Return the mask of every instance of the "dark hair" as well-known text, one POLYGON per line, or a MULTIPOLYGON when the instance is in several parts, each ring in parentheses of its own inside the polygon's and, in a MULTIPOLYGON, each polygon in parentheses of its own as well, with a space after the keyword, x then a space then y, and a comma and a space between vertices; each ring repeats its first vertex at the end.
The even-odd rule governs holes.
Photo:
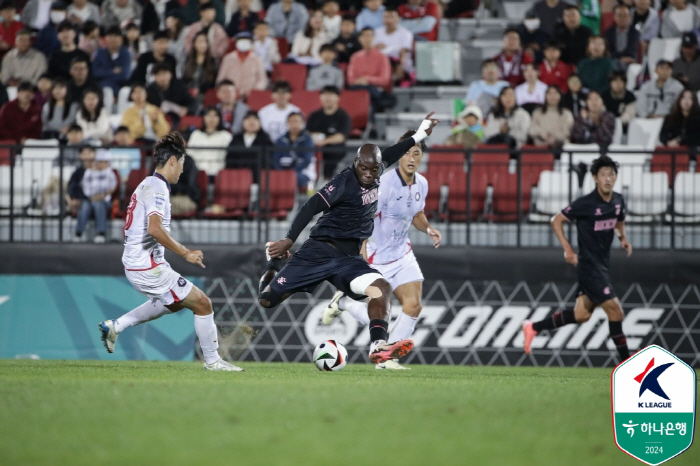
POLYGON ((320 47, 319 54, 327 51, 331 52, 335 54, 336 53, 336 49, 335 48, 332 44, 328 43, 326 44, 325 44, 320 47))
POLYGON ((287 119, 287 121, 290 117, 294 116, 298 116, 303 120, 301 121, 305 121, 305 117, 304 117, 303 113, 299 112, 292 112, 288 114, 287 119))
POLYGON ((217 126, 216 131, 224 130, 223 123, 223 119, 220 112, 216 106, 210 106, 206 107, 202 113, 202 122, 201 131, 206 131, 206 126, 204 121, 204 117, 211 112, 215 112, 219 119, 219 122, 217 126))
POLYGON ((545 100, 541 106, 540 106, 542 114, 545 114, 548 110, 548 105, 546 101, 546 95, 550 89, 554 89, 558 92, 560 99, 557 108, 559 115, 562 115, 564 110, 563 95, 561 89, 556 85, 548 85, 545 95, 545 100))
POLYGON ((71 30, 75 32, 75 29, 73 25, 74 24, 67 20, 63 20, 57 27, 57 32, 59 33, 66 30, 71 30))
POLYGON ((321 89, 320 94, 329 93, 333 93, 339 96, 341 92, 339 88, 336 86, 330 85, 326 85, 321 89))
POLYGON ((553 48, 557 49, 561 51, 562 47, 562 43, 558 41, 552 39, 547 41, 544 48, 545 50, 548 48, 553 48))
POLYGON ((72 59, 70 63, 70 67, 71 67, 75 64, 79 63, 83 63, 87 64, 89 69, 90 63, 89 59, 84 56, 78 55, 72 59))
POLYGON ((121 125, 119 127, 118 126, 114 132, 115 135, 119 133, 125 132, 130 134, 130 130, 127 126, 121 125))
POLYGON ((370 27, 365 27, 360 30, 358 35, 360 35, 365 32, 368 31, 372 32, 374 35, 374 29, 370 27))
POLYGON ((617 70, 616 71, 612 71, 609 76, 609 82, 611 82, 617 79, 620 79, 626 83, 627 79, 626 72, 617 70))
POLYGON ((487 65, 492 64, 497 65, 497 61, 492 58, 488 58, 484 60, 483 60, 481 64, 481 69, 485 68, 487 65))
POLYGON ((83 130, 81 126, 76 123, 72 123, 68 128, 67 132, 71 132, 78 131, 82 132, 83 130))
POLYGON ((623 8, 623 7, 628 9, 629 11, 630 9, 631 8, 627 5, 623 3, 617 3, 613 8, 613 13, 617 11, 619 8, 623 8))
POLYGON ((36 92, 36 87, 29 81, 22 81, 17 88, 17 92, 23 91, 27 91, 36 92))
POLYGON ((37 82, 42 79, 48 79, 52 81, 53 81, 53 78, 47 73, 43 73, 42 76, 41 74, 37 80, 37 82))
POLYGON ((72 101, 69 88, 66 81, 61 77, 56 77, 53 81, 49 99, 47 103, 49 107, 49 111, 48 118, 50 121, 53 117, 56 104, 57 103, 53 95, 53 90, 58 86, 62 86, 66 88, 66 95, 64 99, 64 102, 62 118, 64 120, 68 117, 72 105, 72 101))
POLYGON ((311 22, 311 18, 317 13, 321 13, 322 14, 321 10, 314 10, 309 13, 309 18, 303 32, 304 36, 308 38, 313 38, 314 34, 313 29, 310 23, 311 22))
POLYGON ((235 87, 235 85, 231 80, 227 79, 222 79, 224 80, 219 81, 216 85, 217 90, 221 87, 225 85, 231 85, 235 87))
POLYGON ((103 108, 103 98, 100 89, 96 87, 88 87, 83 93, 80 102, 80 114, 87 122, 91 122, 96 121, 99 117, 103 108), (84 100, 88 93, 95 93, 98 97, 98 103, 95 109, 95 115, 96 116, 92 117, 86 108, 84 102, 84 100))
POLYGON ((566 4, 568 5, 564 8, 562 13, 568 10, 572 10, 572 9, 580 13, 579 7, 571 4, 566 4))
MULTIPOLYGON (((402 142, 402 141, 406 140, 416 134, 416 130, 408 130, 399 138, 398 142, 402 142)), ((423 153, 424 152, 428 149, 424 140, 423 139, 418 145, 423 153)))
POLYGON ((27 35, 31 36, 32 35, 32 31, 29 29, 25 27, 17 32, 16 36, 23 35, 27 35))
POLYGON ((271 91, 272 93, 279 92, 290 92, 291 94, 291 87, 288 81, 280 80, 281 81, 276 81, 272 84, 271 91))
POLYGON ((86 36, 96 29, 99 29, 99 25, 94 21, 92 20, 88 20, 84 22, 81 28, 81 32, 86 36))
MULTIPOLYGON (((684 89, 678 96, 673 105, 668 115, 664 120, 663 127, 669 128, 678 127, 683 127, 684 117, 680 106, 680 102, 686 92, 691 94, 692 102, 690 110, 690 114, 700 113, 700 105, 696 93, 689 89, 684 89)), ((693 130, 697 130, 695 127, 693 130)))
POLYGON ((518 35, 519 38, 519 34, 517 29, 513 27, 509 27, 507 28, 506 28, 502 35, 502 37, 504 37, 509 34, 512 33, 514 33, 518 35))
POLYGON ((389 12, 396 12, 398 13, 397 7, 396 7, 392 5, 389 5, 385 7, 384 13, 389 12))
MULTIPOLYGON (((128 21, 128 22, 124 28, 125 31, 131 29, 137 29, 140 33, 140 28, 138 24, 137 24, 133 21, 128 21)), ((165 15, 168 16, 170 15, 165 15)))
POLYGON ((154 43, 155 41, 163 39, 168 40, 170 39, 169 32, 164 30, 160 30, 156 32, 155 31, 153 38, 154 43))
POLYGON ((248 118, 253 117, 259 120, 259 116, 257 111, 252 110, 248 110, 245 114, 243 118, 244 120, 248 118))
POLYGON ((255 22, 254 28, 258 26, 263 25, 269 27, 269 25, 266 21, 262 20, 260 20, 255 22))
POLYGON ((114 35, 118 36, 122 36, 122 31, 119 27, 115 25, 108 28, 105 33, 105 36, 114 35))
POLYGON ((207 41, 207 47, 204 58, 203 67, 203 71, 200 77, 201 83, 210 84, 215 83, 217 70, 215 61, 211 54, 211 50, 207 35, 204 31, 201 31, 195 35, 190 52, 187 56, 185 63, 182 77, 186 84, 193 84, 199 87, 199 83, 194 82, 198 66, 197 57, 197 52, 194 46, 195 41, 200 36, 204 36, 207 41))
POLYGON ((169 161, 171 156, 175 156, 178 161, 187 154, 185 147, 185 142, 179 132, 172 132, 161 139, 154 145, 153 152, 153 161, 157 168, 162 168, 169 161))
POLYGON ((590 168, 590 173, 594 176, 596 176, 601 168, 608 167, 612 168, 617 175, 619 168, 619 164, 611 159, 608 155, 602 155, 593 161, 590 168))
POLYGON ((145 84, 137 82, 133 83, 129 92, 129 101, 133 101, 132 99, 132 95, 135 90, 139 88, 144 89, 144 91, 147 91, 145 84))
POLYGON ((199 12, 210 9, 216 9, 215 5, 211 2, 210 1, 206 1, 206 2, 200 4, 199 8, 199 12))
MULTIPOLYGON (((513 87, 509 86, 505 86, 500 92, 498 97, 491 111, 496 118, 500 118, 505 117, 505 109, 501 101, 501 97, 505 94, 505 92, 509 90, 514 92, 513 87)), ((518 108, 517 101, 514 107, 513 106, 513 111, 518 108)))
POLYGON ((341 21, 349 21, 355 24, 356 22, 356 20, 354 16, 350 14, 345 14, 344 16, 343 14, 341 21))
POLYGON ((84 150, 90 150, 94 152, 96 152, 96 147, 88 143, 84 143, 86 144, 81 144, 79 150, 81 154, 84 150))
POLYGON ((14 1, 10 0, 2 0, 4 1, 0 2, 0 11, 10 8, 12 8, 16 9, 16 6, 14 1))
POLYGON ((159 73, 164 71, 168 71, 172 74, 173 72, 169 64, 162 62, 154 65, 152 69, 152 73, 154 76, 159 73))

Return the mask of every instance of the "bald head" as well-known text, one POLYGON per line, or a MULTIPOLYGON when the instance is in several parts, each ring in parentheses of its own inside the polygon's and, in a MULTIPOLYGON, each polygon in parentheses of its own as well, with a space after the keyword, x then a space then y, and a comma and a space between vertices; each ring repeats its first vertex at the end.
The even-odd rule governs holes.
POLYGON ((354 161, 354 166, 356 175, 361 184, 368 187, 374 184, 381 172, 380 167, 382 160, 382 155, 380 149, 374 144, 364 144, 359 149, 354 161))

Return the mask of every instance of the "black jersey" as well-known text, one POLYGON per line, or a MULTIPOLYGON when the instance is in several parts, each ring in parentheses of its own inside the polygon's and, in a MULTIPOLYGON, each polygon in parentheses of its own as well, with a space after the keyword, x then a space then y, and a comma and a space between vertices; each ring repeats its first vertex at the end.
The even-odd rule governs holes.
POLYGON ((610 201, 606 203, 596 189, 590 193, 579 198, 560 212, 571 221, 576 221, 578 236, 578 254, 580 266, 597 268, 607 271, 609 264, 610 250, 614 235, 614 230, 617 223, 625 220, 625 203, 622 194, 614 192, 610 201))

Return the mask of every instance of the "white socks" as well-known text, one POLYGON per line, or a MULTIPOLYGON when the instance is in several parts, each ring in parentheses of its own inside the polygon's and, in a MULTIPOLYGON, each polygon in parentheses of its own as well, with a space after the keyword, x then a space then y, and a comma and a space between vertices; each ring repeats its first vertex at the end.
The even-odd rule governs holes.
POLYGON ((158 318, 170 312, 162 303, 159 299, 154 301, 148 301, 124 315, 115 320, 115 323, 114 327, 117 334, 121 333, 126 328, 150 321, 158 318))
POLYGON ((417 318, 414 318, 408 315, 403 312, 401 312, 394 322, 394 325, 391 331, 390 341, 395 342, 401 340, 407 339, 411 337, 415 329, 417 318))
POLYGON ((219 346, 218 341, 218 334, 216 326, 214 322, 214 314, 212 313, 205 316, 194 315, 194 325, 196 333, 200 343, 205 361, 207 364, 211 364, 219 360, 220 357, 217 350, 219 346))
POLYGON ((370 320, 368 314, 368 308, 366 302, 359 302, 347 297, 341 298, 344 304, 340 304, 340 308, 347 312, 363 326, 369 325, 370 320))

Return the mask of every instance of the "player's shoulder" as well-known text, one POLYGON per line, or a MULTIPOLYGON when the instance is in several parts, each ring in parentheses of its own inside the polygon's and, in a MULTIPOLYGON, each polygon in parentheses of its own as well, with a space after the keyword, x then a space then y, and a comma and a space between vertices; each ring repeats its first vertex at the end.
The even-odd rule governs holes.
POLYGON ((145 193, 152 194, 161 194, 161 196, 165 196, 169 195, 168 185, 162 180, 155 176, 147 176, 139 185, 136 189, 145 193))
POLYGON ((621 193, 614 191, 613 193, 612 200, 615 202, 624 202, 624 197, 621 193))
POLYGON ((421 174, 417 172, 416 172, 414 176, 415 178, 415 183, 422 189, 427 189, 428 185, 428 182, 426 177, 421 174))

